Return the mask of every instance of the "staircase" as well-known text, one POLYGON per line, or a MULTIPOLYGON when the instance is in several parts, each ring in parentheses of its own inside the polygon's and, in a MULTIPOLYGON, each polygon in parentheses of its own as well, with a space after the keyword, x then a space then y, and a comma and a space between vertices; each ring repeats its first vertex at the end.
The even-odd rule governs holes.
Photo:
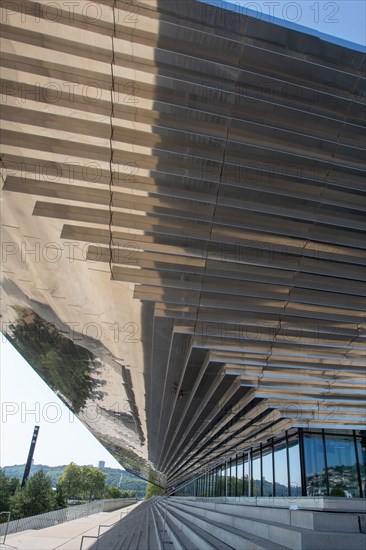
POLYGON ((344 550, 348 548, 355 550, 362 550, 366 549, 365 520, 366 514, 359 512, 330 512, 310 509, 290 510, 288 502, 286 507, 272 506, 258 506, 245 503, 218 502, 213 499, 198 500, 193 498, 171 497, 159 497, 142 503, 105 535, 101 536, 98 542, 98 550, 213 550, 344 550))

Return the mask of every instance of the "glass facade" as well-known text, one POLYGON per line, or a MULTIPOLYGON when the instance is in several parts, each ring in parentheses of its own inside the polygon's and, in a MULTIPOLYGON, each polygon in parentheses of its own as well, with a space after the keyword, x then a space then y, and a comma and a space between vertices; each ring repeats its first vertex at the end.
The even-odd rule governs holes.
POLYGON ((313 434, 304 433, 304 440, 305 469, 306 473, 306 491, 309 496, 322 495, 327 495, 327 486, 325 474, 325 458, 323 438, 321 434, 313 434))
POLYGON ((298 435, 289 440, 287 445, 288 455, 289 486, 289 496, 302 496, 301 470, 300 461, 299 446, 298 435))
POLYGON ((252 452, 252 466, 251 487, 251 491, 250 496, 259 496, 261 493, 261 459, 260 454, 261 456, 260 450, 252 452))
POLYGON ((356 439, 357 458, 359 466, 359 480, 361 489, 361 493, 364 498, 366 498, 366 433, 362 433, 360 437, 356 439))
POLYGON ((273 438, 264 445, 260 445, 238 454, 197 478, 183 485, 174 492, 179 496, 215 497, 222 496, 232 497, 261 496, 273 497, 292 496, 328 496, 352 498, 366 498, 366 432, 327 430, 313 430, 293 429, 280 438, 273 438))
POLYGON ((365 447, 365 436, 361 434, 343 432, 339 433, 322 430, 304 432, 304 445, 306 481, 306 493, 310 496, 316 495, 339 496, 351 498, 365 497, 364 484, 365 456, 361 446, 365 447))
POLYGON ((274 443, 274 463, 275 481, 274 488, 276 496, 289 496, 288 472, 287 453, 286 441, 274 443))
POLYGON ((272 445, 262 449, 262 481, 261 494, 264 496, 273 496, 273 451, 272 445))

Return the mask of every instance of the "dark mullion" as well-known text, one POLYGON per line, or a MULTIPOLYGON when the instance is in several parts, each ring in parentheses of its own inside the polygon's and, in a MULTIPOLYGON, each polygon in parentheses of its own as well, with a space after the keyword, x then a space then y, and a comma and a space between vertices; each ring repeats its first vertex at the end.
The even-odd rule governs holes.
POLYGON ((329 482, 328 473, 327 458, 326 451, 325 436, 325 432, 323 428, 322 430, 322 434, 323 450, 324 456, 325 476, 326 486, 327 492, 327 496, 329 496, 329 482))
POLYGON ((288 488, 288 495, 291 496, 290 474, 289 452, 288 445, 288 432, 287 429, 285 433, 286 443, 286 448, 287 466, 287 470, 288 488))
POLYGON ((299 428, 298 432, 299 438, 299 446, 300 464, 301 484, 302 496, 307 496, 306 484, 305 463, 304 443, 303 436, 303 429, 299 428))
POLYGON ((360 467, 358 450, 357 446, 357 442, 356 433, 354 429, 353 432, 353 437, 355 450, 356 458, 356 468, 359 486, 360 494, 360 498, 363 498, 363 493, 362 480, 360 467))
POLYGON ((274 497, 276 496, 275 481, 275 469, 274 450, 274 438, 272 438, 271 443, 272 462, 272 478, 273 488, 272 493, 274 497))

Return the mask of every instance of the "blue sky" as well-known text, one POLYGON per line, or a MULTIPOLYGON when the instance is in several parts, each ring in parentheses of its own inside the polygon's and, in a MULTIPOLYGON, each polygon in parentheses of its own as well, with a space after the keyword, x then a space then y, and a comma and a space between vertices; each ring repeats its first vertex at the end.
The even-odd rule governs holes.
MULTIPOLYGON (((39 416, 40 431, 34 458, 36 463, 52 465, 64 464, 73 461, 80 464, 97 464, 98 460, 105 460, 107 466, 119 467, 116 461, 64 405, 8 342, 2 337, 1 346, 0 396, 2 401, 0 462, 1 466, 25 462, 28 452, 30 441, 37 418, 34 413, 26 412, 34 409, 39 416)), ((258 17, 272 16, 283 19, 287 25, 295 23, 332 36, 360 44, 365 44, 366 1, 362 0, 352 0, 332 2, 326 1, 303 0, 295 2, 280 0, 266 0, 260 1, 236 0, 231 4, 258 9, 258 17)), ((213 0, 220 6, 224 5, 221 0, 213 0)))
POLYGON ((204 3, 216 5, 223 8, 227 4, 231 4, 234 11, 238 11, 243 8, 251 11, 251 16, 255 10, 258 18, 276 23, 281 23, 287 26, 296 25, 305 27, 304 31, 313 34, 314 31, 362 45, 366 45, 366 0, 343 0, 339 1, 321 0, 299 0, 295 1, 285 0, 225 0, 199 0, 204 3))

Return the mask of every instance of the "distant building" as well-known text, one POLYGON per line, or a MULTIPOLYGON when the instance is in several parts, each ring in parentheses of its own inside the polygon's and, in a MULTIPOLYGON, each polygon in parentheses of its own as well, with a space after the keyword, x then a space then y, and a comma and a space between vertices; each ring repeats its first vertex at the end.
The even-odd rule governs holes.
POLYGON ((99 461, 98 464, 98 469, 104 469, 105 467, 105 461, 99 461))

